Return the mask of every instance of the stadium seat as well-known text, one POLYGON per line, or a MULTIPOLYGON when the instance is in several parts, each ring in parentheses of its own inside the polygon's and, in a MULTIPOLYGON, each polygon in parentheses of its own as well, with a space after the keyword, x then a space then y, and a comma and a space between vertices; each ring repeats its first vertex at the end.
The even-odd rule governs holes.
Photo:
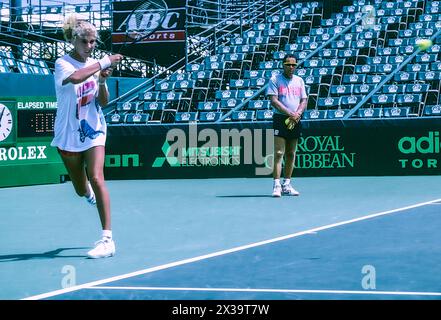
POLYGON ((406 67, 406 71, 409 72, 424 72, 429 70, 429 64, 407 64, 406 67))
POLYGON ((405 85, 405 92, 408 93, 425 93, 429 91, 430 87, 430 85, 428 84, 415 83, 413 84, 409 84, 405 85))
POLYGON ((112 113, 114 114, 109 114, 105 116, 106 123, 113 124, 119 124, 123 122, 124 121, 124 117, 117 113, 112 113))
POLYGON ((159 92, 149 91, 148 92, 140 93, 138 95, 138 100, 145 101, 156 101, 159 97, 159 92))
POLYGON ((155 90, 158 91, 162 91, 162 92, 166 91, 170 91, 174 89, 174 82, 171 82, 163 81, 155 84, 155 90))
POLYGON ((373 90, 376 86, 376 84, 355 84, 357 85, 353 85, 353 93, 356 94, 366 94, 373 90))
POLYGON ((255 115, 255 111, 251 110, 241 110, 239 111, 233 111, 231 117, 233 121, 251 121, 253 120, 255 115))
POLYGON ((364 74, 350 74, 352 75, 345 74, 347 75, 343 75, 343 83, 346 84, 358 84, 365 83, 366 79, 366 75, 364 74))
POLYGON ((360 108, 358 111, 358 117, 363 118, 378 118, 382 117, 383 110, 380 108, 360 108))
POLYGON ((195 112, 177 112, 175 118, 175 122, 180 123, 184 123, 193 122, 197 120, 197 113, 195 112))
POLYGON ((331 86, 329 91, 332 96, 336 96, 349 95, 352 93, 352 85, 333 85, 331 86))
POLYGON ((320 109, 327 108, 331 108, 338 107, 340 104, 340 98, 338 97, 329 97, 323 98, 319 97, 317 101, 317 107, 322 108, 320 109))
POLYGON ((408 117, 410 109, 409 107, 395 107, 389 108, 389 107, 383 109, 383 116, 386 117, 408 117))
POLYGON ((249 101, 248 105, 248 109, 252 109, 255 110, 260 109, 258 110, 265 109, 269 109, 271 105, 269 100, 251 100, 253 101, 249 101))
POLYGON ((268 109, 266 110, 257 110, 256 114, 256 118, 258 121, 271 120, 272 120, 274 112, 273 110, 268 109))
POLYGON ((221 100, 220 104, 220 108, 223 109, 230 109, 235 107, 239 105, 244 100, 235 98, 231 98, 229 99, 225 99, 221 100))
POLYGON ((315 109, 311 110, 305 110, 302 116, 302 119, 307 120, 313 120, 324 119, 326 118, 327 110, 320 110, 315 109))
POLYGON ((385 106, 394 105, 396 97, 396 94, 374 94, 371 98, 372 105, 373 104, 377 106, 385 106))
POLYGON ((146 124, 148 120, 149 116, 149 114, 144 114, 137 113, 133 114, 129 114, 126 116, 125 123, 130 124, 146 124))
POLYGON ((381 88, 382 92, 382 93, 389 94, 397 94, 404 93, 405 91, 405 85, 403 84, 393 84, 391 85, 385 85, 381 88))
POLYGON ((361 95, 351 95, 349 96, 341 96, 340 101, 340 105, 342 109, 349 109, 357 105, 364 97, 361 95))
POLYGON ((219 108, 220 104, 219 102, 207 101, 205 102, 198 102, 197 106, 197 110, 200 111, 217 111, 219 108))
POLYGON ((146 111, 151 111, 160 110, 164 109, 165 105, 165 103, 164 102, 150 101, 145 101, 143 105, 143 110, 146 111))
POLYGON ((118 113, 127 112, 134 112, 138 111, 139 105, 139 103, 137 102, 118 102, 117 105, 116 109, 118 113))
POLYGON ((340 119, 344 117, 349 110, 350 109, 343 109, 339 108, 335 110, 328 110, 326 116, 327 119, 340 119))
POLYGON ((441 116, 441 105, 426 105, 424 108, 423 114, 426 116, 441 116))
POLYGON ((199 115, 199 121, 204 122, 214 122, 218 120, 222 115, 222 112, 200 112, 199 115))

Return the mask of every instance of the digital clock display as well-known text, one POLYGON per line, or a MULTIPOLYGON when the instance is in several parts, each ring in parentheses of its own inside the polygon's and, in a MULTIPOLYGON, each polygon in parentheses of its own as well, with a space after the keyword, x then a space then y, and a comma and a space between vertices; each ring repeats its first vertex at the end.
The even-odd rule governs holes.
POLYGON ((56 112, 56 109, 43 109, 39 110, 31 109, 18 109, 18 128, 17 137, 33 137, 54 136, 54 124, 56 112))

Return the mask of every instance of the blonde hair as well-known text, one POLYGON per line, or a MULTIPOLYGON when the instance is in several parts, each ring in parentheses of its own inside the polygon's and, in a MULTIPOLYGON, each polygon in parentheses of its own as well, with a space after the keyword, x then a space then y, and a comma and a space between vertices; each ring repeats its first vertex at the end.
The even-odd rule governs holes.
POLYGON ((63 31, 66 41, 71 42, 77 37, 82 37, 88 35, 86 34, 91 34, 95 36, 98 40, 99 36, 96 28, 93 24, 85 20, 80 19, 77 15, 73 14, 68 16, 65 21, 63 27, 63 31))

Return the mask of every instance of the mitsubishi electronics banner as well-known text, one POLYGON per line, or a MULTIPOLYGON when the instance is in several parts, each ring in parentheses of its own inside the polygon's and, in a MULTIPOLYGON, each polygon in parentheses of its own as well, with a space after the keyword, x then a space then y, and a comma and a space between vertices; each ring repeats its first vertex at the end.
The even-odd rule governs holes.
POLYGON ((112 42, 113 46, 113 51, 150 61, 154 58, 157 63, 164 65, 169 64, 183 57, 185 48, 185 9, 184 2, 179 0, 149 0, 145 1, 122 1, 114 2, 112 42))

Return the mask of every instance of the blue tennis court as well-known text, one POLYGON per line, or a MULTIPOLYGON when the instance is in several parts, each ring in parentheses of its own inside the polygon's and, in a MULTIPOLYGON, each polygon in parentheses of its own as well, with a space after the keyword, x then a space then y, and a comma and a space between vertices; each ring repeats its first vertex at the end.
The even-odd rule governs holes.
POLYGON ((75 196, 70 183, 64 184, 0 189, 1 216, 0 299, 39 299, 196 300, 227 299, 264 300, 405 299, 441 299, 441 234, 441 198, 439 194, 440 176, 415 176, 410 177, 352 177, 296 178, 295 185, 302 195, 277 199, 270 197, 271 179, 138 180, 126 181, 108 181, 113 211, 113 224, 117 253, 112 259, 88 260, 85 254, 99 235, 99 222, 94 208, 75 196))

